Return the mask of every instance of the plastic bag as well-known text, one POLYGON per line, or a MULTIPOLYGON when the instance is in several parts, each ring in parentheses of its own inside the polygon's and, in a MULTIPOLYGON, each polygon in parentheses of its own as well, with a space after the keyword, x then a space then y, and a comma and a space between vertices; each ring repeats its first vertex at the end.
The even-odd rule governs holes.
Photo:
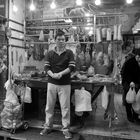
POLYGON ((19 101, 17 96, 12 89, 8 89, 6 93, 6 96, 5 101, 10 103, 14 106, 15 105, 19 105, 19 101))
POLYGON ((109 101, 109 93, 106 88, 106 87, 105 85, 101 95, 102 106, 106 111, 109 101))
POLYGON ((75 96, 75 112, 91 111, 92 111, 91 102, 91 94, 83 88, 80 90, 76 89, 74 94, 75 96))
POLYGON ((140 114, 140 88, 138 92, 139 93, 137 93, 135 102, 132 104, 132 106, 134 110, 137 114, 140 114))
POLYGON ((14 82, 10 79, 6 81, 4 85, 4 86, 6 90, 10 89, 13 83, 14 82))
POLYGON ((20 92, 22 92, 20 94, 22 102, 29 103, 33 102, 32 101, 31 96, 31 88, 26 86, 25 88, 24 86, 20 92))
POLYGON ((127 103, 134 103, 136 99, 136 94, 135 89, 130 87, 128 93, 127 91, 126 99, 127 103))
POLYGON ((31 88, 30 87, 26 87, 24 100, 25 103, 31 103, 32 102, 31 93, 31 88))

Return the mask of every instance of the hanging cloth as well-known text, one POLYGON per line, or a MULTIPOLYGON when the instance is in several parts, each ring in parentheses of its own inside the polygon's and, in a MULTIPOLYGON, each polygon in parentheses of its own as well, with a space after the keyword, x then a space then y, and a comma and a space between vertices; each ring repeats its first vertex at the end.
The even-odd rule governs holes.
POLYGON ((126 95, 126 99, 127 103, 134 103, 136 100, 136 92, 134 88, 130 87, 129 90, 126 95))
POLYGON ((132 105, 132 106, 134 110, 137 114, 140 114, 140 88, 138 92, 136 95, 136 100, 132 105))

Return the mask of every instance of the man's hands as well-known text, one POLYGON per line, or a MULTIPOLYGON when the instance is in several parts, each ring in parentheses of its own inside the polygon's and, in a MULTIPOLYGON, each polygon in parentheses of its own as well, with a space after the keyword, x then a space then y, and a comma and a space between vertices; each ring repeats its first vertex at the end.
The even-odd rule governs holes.
POLYGON ((62 77, 62 73, 60 72, 58 73, 53 73, 52 78, 56 79, 60 79, 62 77))
POLYGON ((57 73, 53 73, 50 69, 47 73, 48 75, 54 79, 60 79, 62 76, 62 72, 57 73))
POLYGON ((66 69, 58 73, 54 73, 50 70, 46 73, 54 79, 59 79, 64 75, 68 74, 70 71, 69 67, 68 69, 67 67, 66 69))

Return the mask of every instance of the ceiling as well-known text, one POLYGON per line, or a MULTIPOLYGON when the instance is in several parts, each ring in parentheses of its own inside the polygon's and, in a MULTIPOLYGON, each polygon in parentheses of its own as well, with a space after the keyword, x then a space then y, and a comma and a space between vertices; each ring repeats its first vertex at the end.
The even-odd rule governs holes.
MULTIPOLYGON (((84 11, 80 9, 84 9, 86 13, 89 10, 92 14, 104 13, 104 12, 109 13, 120 13, 124 14, 124 17, 122 19, 127 32, 130 28, 134 26, 139 19, 140 17, 140 0, 134 0, 133 3, 134 4, 128 5, 126 4, 125 0, 100 0, 102 1, 102 5, 98 6, 94 5, 94 0, 83 0, 84 3, 82 7, 77 7, 75 2, 77 1, 75 0, 55 0, 56 6, 57 6, 55 10, 50 9, 50 4, 51 4, 53 0, 34 0, 34 2, 38 8, 38 10, 33 13, 35 14, 33 14, 28 10, 26 10, 28 14, 27 13, 27 18, 29 15, 29 19, 32 18, 38 19, 41 17, 43 17, 45 19, 53 18, 59 16, 59 18, 61 14, 58 14, 58 16, 55 12, 58 8, 58 12, 62 12, 62 11, 66 13, 65 15, 72 16, 78 16, 84 11), (75 12, 77 14, 70 14, 70 12, 71 10, 76 11, 74 10, 79 8, 80 10, 78 11, 80 11, 79 13, 75 12), (69 8, 70 10, 69 12, 69 8), (67 13, 68 10, 68 14, 67 13)), ((25 1, 30 5, 30 1, 28 0, 25 1)), ((84 15, 83 13, 82 17, 84 15)), ((27 4, 26 6, 28 6, 27 4)))
MULTIPOLYGON (((104 7, 105 8, 118 8, 122 6, 127 6, 125 0, 101 0, 102 1, 102 5, 99 7, 102 8, 104 7)), ((62 0, 56 0, 54 1, 58 4, 56 5, 62 8, 63 7, 71 7, 75 6, 75 1, 77 0, 63 0, 63 3, 62 0)), ((94 5, 94 0, 83 0, 83 3, 86 4, 90 4, 94 5)), ((44 5, 46 6, 52 2, 52 0, 36 0, 39 1, 43 1, 44 5)), ((140 6, 140 0, 134 0, 132 6, 140 6)))
MULTIPOLYGON (((82 0, 83 2, 82 8, 83 6, 88 12, 88 10, 92 13, 106 12, 110 13, 115 12, 113 13, 118 12, 123 12, 125 8, 129 9, 127 11, 131 13, 132 12, 136 13, 135 12, 135 10, 133 10, 136 6, 137 8, 140 13, 140 0, 135 0, 132 2, 134 3, 130 5, 126 4, 125 0, 101 0, 102 4, 100 6, 96 6, 94 3, 95 0, 82 0)), ((76 8, 79 6, 76 6, 76 0, 34 0, 34 3, 36 3, 36 7, 38 7, 38 10, 41 11, 45 12, 47 14, 51 13, 56 10, 58 9, 63 10, 61 9, 72 8, 76 8), (55 1, 57 7, 54 10, 50 9, 50 4, 51 6, 52 1, 55 1)), ((27 2, 30 6, 30 1, 28 0, 26 0, 26 4, 27 2)))

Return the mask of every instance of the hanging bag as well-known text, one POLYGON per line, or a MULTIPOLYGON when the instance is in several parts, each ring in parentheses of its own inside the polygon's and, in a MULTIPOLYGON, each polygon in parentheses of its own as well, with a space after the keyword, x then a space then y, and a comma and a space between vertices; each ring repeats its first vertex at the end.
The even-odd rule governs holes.
POLYGON ((137 93, 135 102, 132 104, 132 106, 134 110, 137 114, 140 114, 140 88, 138 92, 139 93, 137 93))
POLYGON ((31 93, 31 88, 27 86, 26 87, 24 100, 25 103, 31 103, 32 102, 31 93))
POLYGON ((26 103, 31 103, 32 102, 31 93, 31 88, 27 86, 25 87, 24 88, 21 92, 22 92, 21 95, 21 100, 26 103))
POLYGON ((127 103, 134 103, 136 98, 136 93, 135 88, 131 87, 130 86, 128 93, 127 91, 126 99, 127 103))

